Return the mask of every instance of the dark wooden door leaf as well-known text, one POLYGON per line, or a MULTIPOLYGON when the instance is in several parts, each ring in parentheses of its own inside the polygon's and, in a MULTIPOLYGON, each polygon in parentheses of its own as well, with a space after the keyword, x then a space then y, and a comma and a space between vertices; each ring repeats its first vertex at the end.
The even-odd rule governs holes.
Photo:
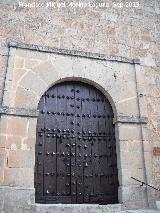
POLYGON ((37 124, 36 147, 35 186, 36 194, 36 202, 41 203, 95 203, 99 204, 118 203, 118 178, 115 133, 115 128, 113 122, 113 112, 110 103, 100 91, 90 85, 78 82, 64 82, 50 88, 42 97, 38 105, 39 115, 37 124))

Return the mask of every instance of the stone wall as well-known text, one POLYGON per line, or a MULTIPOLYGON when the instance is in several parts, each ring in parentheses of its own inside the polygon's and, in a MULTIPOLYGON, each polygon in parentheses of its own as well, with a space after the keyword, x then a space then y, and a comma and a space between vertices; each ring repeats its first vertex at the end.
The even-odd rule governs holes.
MULTIPOLYGON (((142 166, 146 168, 147 179, 148 183, 160 188, 160 162, 159 158, 160 154, 160 87, 159 54, 159 33, 160 5, 158 0, 147 1, 141 0, 139 8, 124 8, 112 7, 104 9, 100 8, 42 8, 19 8, 14 0, 0 0, 0 15, 2 19, 1 29, 0 64, 0 99, 3 106, 0 111, 4 114, 1 117, 0 170, 0 181, 3 191, 5 186, 10 187, 5 189, 6 199, 13 197, 16 192, 12 191, 12 187, 23 194, 23 190, 27 188, 29 207, 33 200, 34 195, 33 184, 33 177, 34 161, 30 162, 28 158, 34 159, 35 131, 36 121, 36 110, 38 101, 44 91, 61 78, 73 77, 75 72, 77 78, 82 77, 96 82, 96 73, 100 74, 97 84, 104 93, 109 97, 107 91, 111 94, 110 98, 113 99, 118 116, 139 116, 148 118, 148 126, 142 125, 143 133, 143 137, 136 135, 134 131, 126 135, 127 124, 116 124, 122 127, 121 134, 117 136, 120 147, 127 147, 127 151, 140 145, 142 140, 144 143, 141 152, 144 148, 144 157, 145 163, 142 161, 142 166), (41 50, 46 46, 64 49, 94 53, 98 53, 97 57, 103 57, 103 55, 99 56, 99 54, 113 55, 136 59, 140 59, 140 65, 126 63, 106 62, 102 60, 102 63, 86 61, 72 57, 66 60, 64 56, 57 57, 53 54, 52 49, 48 50, 48 54, 36 51, 24 51, 23 49, 10 47, 8 45, 10 41, 14 41, 37 45, 41 45, 41 50), (134 79, 133 83, 128 80, 134 78, 135 76, 130 76, 130 72, 135 74, 135 70, 140 83, 136 85, 134 79), (137 103, 137 86, 141 110, 140 113, 137 103), (129 142, 132 135, 140 138, 134 139, 134 144, 129 142), (65 74, 61 67, 62 61, 65 68, 65 74), (125 81, 126 90, 121 86, 125 81), (86 62, 89 70, 84 70, 86 62), (141 100, 143 100, 145 107, 142 107, 141 100), (20 113, 23 116, 12 116, 20 113), (44 74, 44 68, 49 75, 44 74), (130 96, 126 97, 129 89, 130 96), (81 76, 82 69, 85 74, 81 76), (68 69, 72 66, 72 72, 68 69), (37 82, 37 72, 39 77, 37 82), (113 83, 117 86, 113 88, 113 83), (120 92, 120 96, 116 95, 120 92), (132 97, 133 99, 126 99, 132 97), (16 111, 18 107, 20 110, 16 111)), ((130 174, 124 176, 120 175, 119 177, 124 186, 122 193, 126 194, 127 189, 124 184, 128 184, 130 174)), ((135 161, 136 169, 140 162, 142 159, 135 161)), ((7 204, 0 198, 3 207, 7 204)), ((143 178, 145 171, 143 174, 139 173, 139 178, 143 178)), ((156 193, 157 199, 160 199, 160 194, 156 193)), ((147 193, 154 194, 152 190, 147 193)), ((134 162, 131 157, 129 162, 134 162)), ((114 2, 108 0, 111 5, 114 2)), ((10 201, 11 207, 14 201, 10 201)), ((122 163, 126 159, 121 159, 122 163)), ((152 199, 151 194, 148 199, 152 199)), ((126 119, 118 117, 117 119, 126 119)))

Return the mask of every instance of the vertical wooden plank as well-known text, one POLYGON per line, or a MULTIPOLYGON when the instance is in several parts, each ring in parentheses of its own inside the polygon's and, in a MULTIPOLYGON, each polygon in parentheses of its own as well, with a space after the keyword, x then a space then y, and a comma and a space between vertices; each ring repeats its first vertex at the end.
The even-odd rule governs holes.
POLYGON ((50 196, 56 195, 56 142, 57 144, 56 135, 56 131, 55 131, 57 116, 57 108, 56 110, 57 102, 57 88, 55 88, 46 92, 46 99, 45 108, 46 112, 45 121, 44 128, 45 126, 45 139, 44 158, 44 169, 43 167, 44 175, 44 195, 49 197, 50 196))
POLYGON ((75 83, 75 121, 75 139, 76 137, 75 144, 75 159, 76 167, 74 172, 76 176, 71 178, 74 179, 74 180, 76 184, 76 203, 83 203, 83 184, 82 186, 83 180, 83 170, 82 153, 81 154, 82 146, 82 95, 83 87, 77 83, 75 83))
POLYGON ((58 117, 57 126, 58 124, 57 135, 57 196, 64 196, 69 192, 68 189, 69 186, 68 186, 70 179, 68 182, 66 174, 68 171, 69 170, 65 163, 67 158, 65 153, 66 149, 65 141, 66 139, 64 136, 66 135, 66 131, 64 132, 66 124, 66 103, 67 99, 65 95, 64 95, 66 90, 66 86, 65 84, 63 85, 59 85, 58 87, 57 96, 58 100, 57 101, 58 117))
POLYGON ((45 96, 42 96, 41 100, 40 101, 38 106, 39 110, 39 116, 37 122, 36 140, 35 153, 36 164, 35 167, 36 171, 35 172, 35 183, 36 195, 36 199, 39 198, 43 199, 43 163, 44 145, 44 140, 45 136, 44 131, 44 125, 45 115, 46 113, 44 108, 45 102, 45 96))

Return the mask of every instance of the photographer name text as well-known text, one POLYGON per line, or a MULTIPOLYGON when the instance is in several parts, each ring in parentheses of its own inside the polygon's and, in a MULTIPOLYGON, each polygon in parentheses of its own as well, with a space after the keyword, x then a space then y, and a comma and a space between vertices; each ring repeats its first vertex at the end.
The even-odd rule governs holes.
POLYGON ((108 8, 112 7, 123 8, 123 7, 128 8, 136 8, 140 6, 140 3, 138 1, 132 2, 133 1, 122 3, 124 2, 115 2, 111 3, 105 2, 79 2, 74 2, 72 1, 68 2, 64 1, 60 2, 52 2, 48 1, 48 2, 29 2, 28 3, 18 2, 18 7, 21 8, 62 8, 66 7, 75 8, 88 8, 86 7, 93 8, 108 8))

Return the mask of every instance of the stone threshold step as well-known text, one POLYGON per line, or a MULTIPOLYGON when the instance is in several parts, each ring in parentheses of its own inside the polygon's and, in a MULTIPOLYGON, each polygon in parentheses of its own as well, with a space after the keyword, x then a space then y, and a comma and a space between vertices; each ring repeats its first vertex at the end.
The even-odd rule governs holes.
POLYGON ((34 213, 120 213, 118 212, 123 213, 160 213, 160 211, 156 210, 147 209, 135 210, 126 210, 124 206, 121 204, 112 204, 106 205, 88 204, 35 204, 34 209, 34 213))
POLYGON ((121 211, 121 213, 160 213, 160 211, 159 210, 145 209, 142 210, 142 209, 138 210, 129 210, 121 211))
POLYGON ((111 205, 113 204, 106 205, 88 204, 35 204, 35 212, 38 213, 111 213, 122 212, 124 209, 125 208, 121 205, 123 204, 117 204, 111 205))

